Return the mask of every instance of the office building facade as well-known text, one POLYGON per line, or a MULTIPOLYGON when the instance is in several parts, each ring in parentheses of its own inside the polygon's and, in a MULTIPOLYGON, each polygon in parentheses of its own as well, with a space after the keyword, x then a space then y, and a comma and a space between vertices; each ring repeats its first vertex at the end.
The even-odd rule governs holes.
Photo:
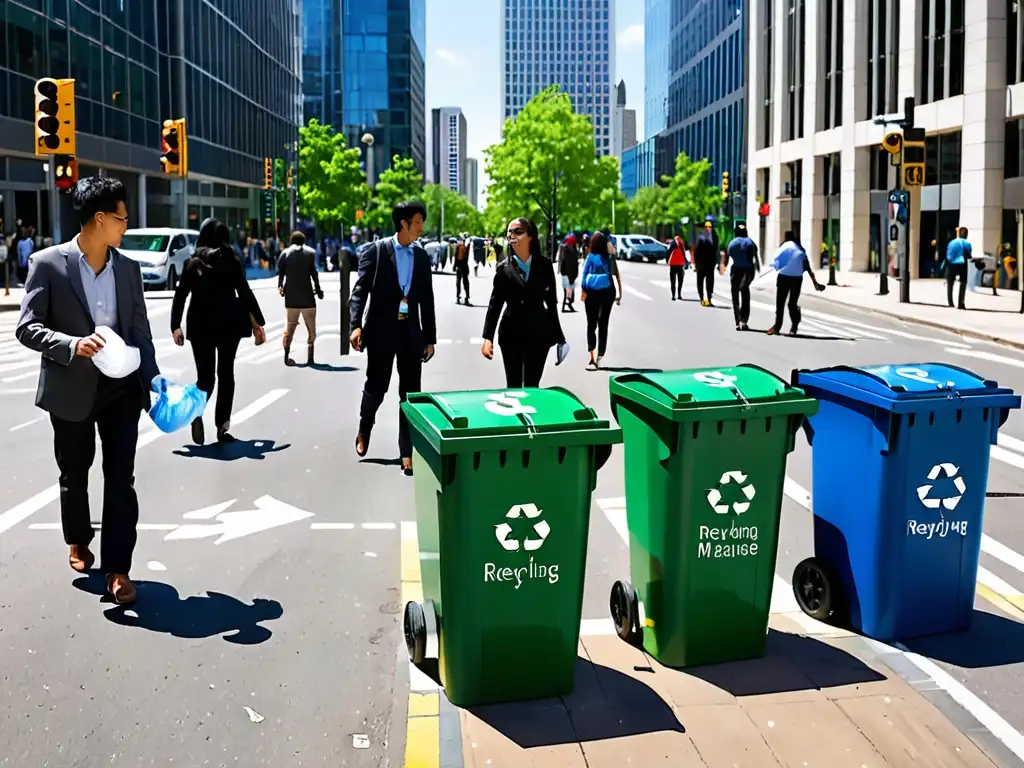
POLYGON ((612 154, 620 159, 625 149, 635 146, 636 142, 636 111, 627 108, 627 95, 625 83, 621 79, 615 90, 615 99, 613 111, 612 154))
POLYGON ((633 146, 622 153, 620 164, 620 189, 626 197, 631 199, 636 194, 637 188, 637 174, 638 146, 633 146))
POLYGON ((467 152, 467 124, 465 116, 459 107, 444 107, 432 109, 432 177, 434 182, 460 194, 466 195, 464 171, 467 152))
POLYGON ((464 195, 473 207, 478 207, 478 196, 479 174, 478 161, 474 158, 466 158, 464 165, 463 177, 464 179, 464 195))
POLYGON ((258 0, 259 14, 246 7, 202 0, 134 0, 130 3, 103 3, 57 0, 46 3, 48 14, 40 13, 40 3, 0 2, 0 26, 6 30, 5 45, 0 48, 0 218, 4 232, 10 234, 18 223, 34 226, 42 237, 54 234, 53 202, 46 189, 45 159, 33 155, 34 82, 41 77, 75 78, 78 173, 80 177, 100 173, 121 179, 128 189, 129 226, 194 226, 209 215, 257 231, 263 156, 283 156, 296 139, 301 113, 300 68, 297 54, 298 22, 295 0, 258 0), (190 177, 187 182, 161 174, 159 156, 162 120, 183 117, 187 120, 190 177), (194 29, 209 30, 209 35, 196 36, 194 29))
POLYGON ((570 96, 576 112, 588 116, 594 125, 596 151, 602 156, 612 154, 613 87, 612 82, 615 68, 614 27, 614 0, 547 0, 543 3, 532 0, 504 0, 501 17, 501 107, 505 118, 515 117, 536 94, 555 83, 570 96))
POLYGON ((371 3, 343 2, 343 34, 344 46, 342 103, 344 130, 350 146, 359 146, 362 136, 369 132, 374 138, 372 149, 374 182, 389 166, 394 155, 412 158, 421 172, 426 173, 425 57, 426 53, 426 0, 377 0, 371 3))
POLYGON ((895 171, 880 144, 888 128, 875 122, 883 115, 900 115, 907 96, 916 98, 915 124, 927 130, 925 185, 911 197, 910 277, 938 275, 945 249, 957 226, 967 226, 975 253, 996 254, 1005 242, 1020 259, 1024 214, 1024 60, 1019 45, 1024 38, 1024 17, 1015 5, 999 0, 866 0, 780 1, 751 0, 750 58, 751 62, 750 103, 764 106, 751 112, 749 130, 749 188, 748 217, 756 216, 759 198, 768 208, 761 222, 762 247, 773 248, 787 230, 798 231, 809 254, 833 248, 841 269, 864 271, 892 270, 899 242, 889 240, 890 211, 887 192, 896 185, 895 171))
POLYGON ((343 39, 343 0, 302 0, 302 59, 303 123, 307 124, 312 119, 316 119, 322 124, 331 126, 341 132, 344 128, 342 107, 344 50, 343 39))

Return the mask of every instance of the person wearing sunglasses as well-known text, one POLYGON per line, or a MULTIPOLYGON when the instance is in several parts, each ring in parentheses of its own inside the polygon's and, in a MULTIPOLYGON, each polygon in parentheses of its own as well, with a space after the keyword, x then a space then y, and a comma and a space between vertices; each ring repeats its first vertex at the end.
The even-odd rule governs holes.
POLYGON ((551 346, 559 345, 556 365, 563 361, 568 349, 558 316, 558 300, 553 263, 541 254, 540 241, 536 225, 527 218, 518 218, 509 223, 507 230, 508 256, 496 268, 482 335, 483 341, 481 352, 486 359, 493 359, 495 333, 497 332, 508 388, 539 387, 551 346))
POLYGON ((102 444, 104 482, 100 555, 108 594, 119 606, 136 601, 136 590, 129 577, 136 540, 139 506, 134 486, 135 462, 141 412, 149 409, 152 383, 159 374, 143 290, 140 266, 117 251, 127 227, 126 188, 118 179, 94 176, 81 179, 74 189, 74 206, 82 231, 70 241, 42 250, 31 259, 16 337, 23 345, 42 355, 36 405, 50 414, 59 476, 61 520, 70 568, 79 573, 90 571, 96 559, 89 548, 94 536, 89 503, 89 474, 95 458, 97 430, 102 444), (96 328, 108 327, 139 353, 139 367, 116 379, 101 373, 94 359, 107 342, 96 328))

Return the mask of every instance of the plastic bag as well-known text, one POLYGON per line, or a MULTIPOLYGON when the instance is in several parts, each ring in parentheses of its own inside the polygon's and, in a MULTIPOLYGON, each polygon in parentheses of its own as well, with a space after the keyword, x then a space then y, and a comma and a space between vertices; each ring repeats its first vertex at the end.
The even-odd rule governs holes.
POLYGON ((96 333, 104 339, 104 347, 91 359, 99 371, 109 378, 118 379, 124 378, 138 370, 140 365, 140 353, 138 348, 127 345, 121 337, 108 326, 97 326, 96 333))
POLYGON ((156 398, 149 412, 150 417, 159 430, 165 433, 171 433, 186 427, 195 419, 203 415, 207 402, 207 394, 194 384, 180 385, 162 376, 156 376, 153 381, 152 385, 156 398))

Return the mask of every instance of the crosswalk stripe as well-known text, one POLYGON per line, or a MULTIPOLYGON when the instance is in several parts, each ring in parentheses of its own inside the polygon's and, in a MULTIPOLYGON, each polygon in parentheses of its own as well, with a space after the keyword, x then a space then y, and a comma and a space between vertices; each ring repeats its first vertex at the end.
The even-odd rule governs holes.
POLYGON ((631 295, 646 301, 653 301, 652 297, 651 297, 628 284, 623 284, 623 290, 631 295))

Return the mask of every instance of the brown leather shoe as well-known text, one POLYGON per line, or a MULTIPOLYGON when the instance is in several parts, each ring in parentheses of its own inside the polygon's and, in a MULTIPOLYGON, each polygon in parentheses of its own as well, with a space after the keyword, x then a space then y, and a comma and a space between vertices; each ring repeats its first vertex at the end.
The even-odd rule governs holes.
POLYGON ((355 449, 357 454, 360 458, 365 457, 368 451, 369 439, 361 433, 356 435, 355 444, 355 449))
POLYGON ((413 473, 412 460, 410 457, 405 457, 401 459, 401 464, 403 472, 408 476, 411 476, 413 473))
POLYGON ((95 561, 95 557, 89 549, 87 545, 70 545, 69 558, 69 564, 72 569, 80 573, 84 573, 91 569, 95 561))
POLYGON ((118 605, 126 605, 135 602, 137 597, 137 590, 126 574, 109 574, 106 581, 107 591, 118 605))

